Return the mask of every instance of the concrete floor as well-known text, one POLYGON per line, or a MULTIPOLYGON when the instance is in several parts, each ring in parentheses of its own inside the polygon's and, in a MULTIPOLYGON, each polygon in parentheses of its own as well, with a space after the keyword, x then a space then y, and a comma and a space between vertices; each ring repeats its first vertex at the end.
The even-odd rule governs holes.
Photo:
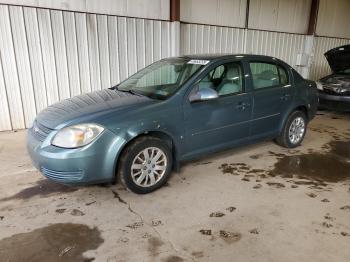
POLYGON ((0 133, 0 261, 91 261, 93 257, 97 261, 280 261, 350 261, 350 180, 350 121, 350 115, 338 115, 321 111, 310 125, 303 145, 295 150, 282 148, 269 141, 213 155, 204 159, 185 164, 179 174, 174 173, 166 187, 147 195, 137 195, 124 190, 118 185, 71 188, 55 184, 45 179, 31 165, 25 149, 25 131, 0 133))

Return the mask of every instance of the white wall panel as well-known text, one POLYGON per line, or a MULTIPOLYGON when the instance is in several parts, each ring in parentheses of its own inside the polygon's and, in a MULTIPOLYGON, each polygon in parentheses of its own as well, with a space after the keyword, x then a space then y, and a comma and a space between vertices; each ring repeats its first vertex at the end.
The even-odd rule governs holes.
POLYGON ((136 45, 136 19, 132 18, 128 19, 126 24, 127 26, 127 48, 128 54, 127 52, 128 62, 128 71, 129 75, 130 75, 134 74, 137 70, 137 61, 136 54, 137 50, 136 45))
POLYGON ((72 12, 63 12, 64 29, 66 44, 67 63, 68 75, 69 84, 68 86, 70 89, 70 95, 73 96, 77 95, 81 93, 81 87, 79 71, 79 65, 77 39, 77 35, 75 23, 75 14, 72 12))
POLYGON ((145 32, 148 32, 148 34, 145 34, 145 63, 148 64, 152 63, 153 61, 154 56, 153 49, 153 41, 154 29, 153 27, 154 21, 149 20, 145 20, 145 32))
POLYGON ((115 85, 139 69, 161 58, 176 55, 171 48, 174 41, 171 31, 170 22, 93 14, 16 6, 0 5, 0 123, 0 131, 29 127, 37 113, 49 105, 65 98, 115 85))
POLYGON ((118 49, 119 51, 118 38, 118 29, 117 18, 113 16, 109 16, 108 19, 108 26, 109 46, 109 51, 110 71, 110 75, 111 83, 114 84, 119 83, 120 79, 119 66, 119 54, 118 49))
POLYGON ((7 91, 9 110, 12 121, 12 129, 21 128, 25 127, 24 110, 22 102, 21 90, 18 78, 18 74, 12 34, 12 31, 8 6, 0 6, 0 55, 1 59, 3 76, 0 77, 4 79, 5 86, 7 91))
POLYGON ((339 37, 350 38, 350 18, 349 14, 350 8, 350 0, 321 0, 319 6, 317 22, 316 30, 316 34, 322 36, 339 37))
POLYGON ((89 57, 90 75, 91 87, 92 91, 100 90, 101 88, 101 82, 99 54, 99 44, 97 28, 97 16, 94 14, 87 14, 87 27, 88 43, 89 57))
POLYGON ((89 49, 88 45, 87 22, 87 15, 82 13, 74 13, 75 20, 76 34, 77 43, 78 61, 79 68, 80 84, 80 89, 82 93, 86 93, 92 91, 90 75, 89 49))
POLYGON ((253 30, 225 27, 211 26, 192 24, 181 24, 182 52, 185 54, 210 53, 240 53, 257 54, 273 56, 281 59, 293 66, 296 70, 301 71, 296 65, 297 54, 303 53, 306 37, 305 35, 292 34, 284 33, 253 30))
POLYGON ((8 98, 5 86, 5 82, 4 82, 2 66, 1 60, 1 56, 0 57, 0 130, 8 130, 12 129, 11 119, 10 115, 9 108, 8 98))
POLYGON ((141 55, 137 55, 137 70, 139 70, 145 67, 146 63, 145 65, 145 20, 141 19, 137 19, 136 22, 136 48, 140 54, 141 55))
POLYGON ((119 68, 120 78, 121 80, 126 78, 129 74, 128 69, 128 51, 127 46, 128 48, 127 41, 128 41, 127 36, 127 19, 123 17, 119 17, 118 20, 118 38, 120 39, 119 44, 119 51, 118 49, 119 54, 120 64, 119 68))
POLYGON ((161 44, 162 46, 161 39, 161 34, 162 36, 161 27, 161 22, 159 21, 153 21, 153 46, 152 44, 153 50, 153 57, 155 61, 161 59, 161 44))
POLYGON ((331 70, 325 57, 324 58, 324 53, 329 50, 336 47, 343 45, 350 44, 350 40, 346 39, 331 38, 323 37, 316 37, 315 40, 314 51, 314 55, 311 67, 310 75, 310 79, 316 80, 320 78, 330 74, 331 70))
POLYGON ((42 9, 37 9, 37 15, 39 27, 39 37, 41 46, 43 62, 44 75, 46 87, 46 91, 48 103, 48 105, 55 103, 59 100, 59 91, 57 81, 57 76, 55 56, 53 44, 52 29, 51 22, 51 18, 50 11, 42 9))
POLYGON ((247 40, 246 45, 246 53, 265 55, 272 56, 280 59, 284 61, 293 67, 300 72, 302 69, 296 66, 297 55, 303 53, 305 45, 306 37, 305 35, 291 34, 285 33, 273 32, 254 30, 248 30, 247 40))
POLYGON ((39 33, 39 28, 38 24, 37 11, 35 8, 27 8, 24 14, 24 22, 26 31, 28 50, 33 86, 36 108, 38 113, 48 105, 47 92, 45 85, 45 78, 44 73, 42 52, 39 33))
POLYGON ((68 68, 66 46, 65 33, 64 29, 63 16, 62 11, 51 11, 51 25, 53 37, 54 55, 55 63, 56 65, 57 81, 59 93, 59 100, 65 99, 70 97, 70 93, 68 72, 68 68))
POLYGON ((214 26, 203 25, 193 24, 181 24, 181 49, 183 54, 211 53, 244 53, 245 49, 245 35, 247 30, 235 28, 214 26))
POLYGON ((107 16, 97 16, 97 22, 98 40, 99 60, 100 68, 101 84, 101 88, 107 88, 111 86, 110 75, 110 71, 109 50, 109 42, 107 20, 107 16))
MULTIPOLYGON (((117 15, 155 19, 169 20, 169 15, 170 5, 169 0, 2 0, 0 2, 4 4, 8 4, 29 6, 64 10, 103 14, 117 15), (103 1, 103 4, 100 3, 103 1)), ((225 0, 230 1, 232 0, 225 0)))
POLYGON ((209 0, 180 0, 180 16, 181 21, 192 23, 196 23, 236 27, 244 27, 245 23, 246 12, 246 8, 247 0, 215 0, 217 1, 209 0))
POLYGON ((310 12, 311 6, 311 0, 296 0, 292 1, 288 0, 250 0, 249 19, 249 28, 256 29, 275 31, 295 33, 307 33, 310 12))
POLYGON ((30 64, 29 60, 28 47, 26 36, 24 20, 23 14, 22 7, 13 7, 9 7, 11 22, 15 57, 16 61, 19 84, 21 91, 21 95, 23 108, 23 112, 25 120, 26 127, 30 126, 36 114, 36 106, 34 98, 33 85, 30 64))

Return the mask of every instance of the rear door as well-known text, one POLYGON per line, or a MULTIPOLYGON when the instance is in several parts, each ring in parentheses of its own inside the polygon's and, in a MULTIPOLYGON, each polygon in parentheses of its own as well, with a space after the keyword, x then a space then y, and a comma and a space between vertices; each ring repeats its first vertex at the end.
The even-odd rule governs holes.
POLYGON ((280 64, 270 60, 249 60, 250 78, 253 96, 253 110, 251 130, 251 134, 252 138, 256 137, 274 135, 278 134, 280 123, 284 114, 288 109, 292 100, 293 92, 293 88, 291 84, 291 77, 288 68, 280 64))

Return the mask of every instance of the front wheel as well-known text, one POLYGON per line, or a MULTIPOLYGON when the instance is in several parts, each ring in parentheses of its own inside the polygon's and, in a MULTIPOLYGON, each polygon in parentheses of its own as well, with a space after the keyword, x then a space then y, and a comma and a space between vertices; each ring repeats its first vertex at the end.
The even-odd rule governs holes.
POLYGON ((280 135, 276 140, 278 144, 287 148, 294 148, 300 145, 305 137, 307 125, 307 119, 305 113, 304 113, 300 111, 293 111, 289 116, 286 122, 280 135))
POLYGON ((165 142, 158 138, 154 137, 142 137, 137 139, 130 145, 126 148, 121 157, 119 163, 118 175, 122 184, 135 193, 142 194, 149 193, 161 187, 167 180, 171 174, 172 158, 171 150, 165 142))

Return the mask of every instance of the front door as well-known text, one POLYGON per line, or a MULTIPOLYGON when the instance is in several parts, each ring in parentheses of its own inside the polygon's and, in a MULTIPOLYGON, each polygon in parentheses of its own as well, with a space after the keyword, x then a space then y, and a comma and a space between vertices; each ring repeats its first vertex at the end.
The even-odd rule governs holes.
POLYGON ((240 62, 230 62, 217 66, 199 82, 197 88, 211 88, 217 91, 219 97, 215 99, 190 103, 187 97, 184 103, 185 132, 186 150, 185 158, 195 155, 211 151, 215 151, 232 145, 249 137, 250 127, 250 121, 252 110, 252 94, 245 92, 245 83, 242 65, 240 62))

